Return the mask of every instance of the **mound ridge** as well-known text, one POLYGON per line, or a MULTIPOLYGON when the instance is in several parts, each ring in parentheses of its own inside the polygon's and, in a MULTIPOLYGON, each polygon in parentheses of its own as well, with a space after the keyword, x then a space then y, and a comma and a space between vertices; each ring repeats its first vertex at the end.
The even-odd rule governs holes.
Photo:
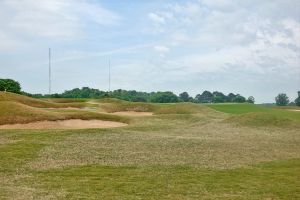
MULTIPOLYGON (((86 110, 73 109, 63 110, 59 108, 71 108, 69 103, 53 103, 16 94, 0 92, 0 125, 9 124, 23 124, 32 122, 43 121, 70 120, 68 119, 97 120, 110 121, 126 123, 129 124, 130 120, 127 116, 120 116, 102 113, 91 112, 86 110)), ((78 107, 82 107, 86 104, 80 102, 76 103, 74 108, 78 107)), ((75 105, 72 102, 71 106, 75 105)))
POLYGON ((36 99, 22 95, 17 94, 8 92, 0 92, 0 102, 5 101, 16 102, 33 107, 42 108, 58 108, 71 107, 80 108, 85 106, 85 104, 83 103, 78 102, 74 103, 75 102, 69 103, 56 103, 48 101, 40 100, 41 99, 36 99))
POLYGON ((252 126, 274 126, 283 127, 295 125, 297 124, 295 121, 289 118, 282 116, 275 115, 270 113, 245 113, 247 114, 243 114, 236 116, 232 116, 225 120, 227 122, 236 123, 241 125, 252 126))

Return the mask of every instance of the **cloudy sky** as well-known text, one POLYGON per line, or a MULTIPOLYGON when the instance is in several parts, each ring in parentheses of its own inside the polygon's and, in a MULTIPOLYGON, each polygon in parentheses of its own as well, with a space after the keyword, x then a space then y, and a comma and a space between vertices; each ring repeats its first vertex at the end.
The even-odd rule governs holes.
POLYGON ((134 89, 140 91, 172 91, 178 94, 185 90, 193 96, 206 90, 239 93, 245 96, 253 95, 257 102, 274 102, 274 97, 281 92, 287 93, 290 99, 294 99, 300 87, 300 0, 148 0, 0 0, 0 77, 17 79, 21 84, 24 91, 35 93, 48 93, 48 47, 52 49, 53 92, 62 92, 67 89, 86 86, 104 90, 108 90, 108 60, 111 59, 112 89, 134 89))

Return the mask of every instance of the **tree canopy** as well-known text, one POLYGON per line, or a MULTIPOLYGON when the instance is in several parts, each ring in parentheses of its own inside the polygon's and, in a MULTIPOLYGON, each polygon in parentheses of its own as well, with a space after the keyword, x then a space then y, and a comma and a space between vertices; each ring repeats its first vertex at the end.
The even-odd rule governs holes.
POLYGON ((289 99, 287 95, 283 93, 279 93, 281 94, 277 94, 279 95, 275 97, 276 105, 281 106, 285 106, 289 103, 289 99))
POLYGON ((180 100, 184 101, 182 102, 186 102, 190 101, 190 97, 188 93, 186 92, 184 92, 180 94, 179 95, 180 100))
POLYGON ((300 91, 298 91, 298 96, 295 100, 295 104, 298 106, 300 106, 300 91))
POLYGON ((21 93, 21 88, 20 84, 16 81, 11 79, 0 79, 0 91, 3 91, 17 93, 21 93))

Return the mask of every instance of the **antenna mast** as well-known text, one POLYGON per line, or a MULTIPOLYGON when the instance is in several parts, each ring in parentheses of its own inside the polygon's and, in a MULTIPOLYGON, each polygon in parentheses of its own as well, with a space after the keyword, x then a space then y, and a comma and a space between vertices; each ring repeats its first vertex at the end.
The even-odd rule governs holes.
POLYGON ((51 95, 51 48, 49 48, 49 95, 51 95))
POLYGON ((110 70, 111 72, 110 67, 111 67, 110 64, 110 58, 109 61, 109 94, 110 92, 111 82, 110 84, 111 80, 111 77, 110 70))

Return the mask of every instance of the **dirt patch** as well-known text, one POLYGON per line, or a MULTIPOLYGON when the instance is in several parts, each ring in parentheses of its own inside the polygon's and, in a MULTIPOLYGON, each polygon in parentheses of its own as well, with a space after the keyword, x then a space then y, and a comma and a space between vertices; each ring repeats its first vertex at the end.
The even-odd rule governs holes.
POLYGON ((49 121, 43 121, 35 122, 24 124, 12 124, 2 125, 1 124, 0 129, 76 129, 97 128, 109 128, 126 126, 127 124, 123 123, 110 121, 96 120, 89 120, 71 119, 73 120, 69 120, 49 121))
POLYGON ((151 112, 143 112, 127 111, 123 111, 119 112, 114 112, 111 114, 113 114, 124 116, 151 116, 154 114, 151 112))
POLYGON ((288 110, 291 111, 300 112, 300 110, 288 110))

